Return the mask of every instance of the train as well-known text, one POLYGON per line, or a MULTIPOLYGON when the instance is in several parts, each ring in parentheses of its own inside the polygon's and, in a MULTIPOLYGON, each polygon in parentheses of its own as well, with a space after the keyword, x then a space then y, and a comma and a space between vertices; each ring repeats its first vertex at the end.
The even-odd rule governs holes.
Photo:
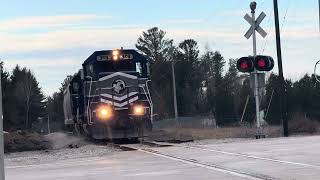
POLYGON ((153 109, 152 98, 150 92, 151 83, 150 76, 150 66, 147 58, 137 51, 133 49, 124 49, 119 49, 96 51, 83 62, 82 67, 71 79, 64 91, 63 107, 64 111, 65 125, 67 128, 78 134, 83 134, 94 139, 136 139, 146 136, 152 131, 153 121, 153 109))

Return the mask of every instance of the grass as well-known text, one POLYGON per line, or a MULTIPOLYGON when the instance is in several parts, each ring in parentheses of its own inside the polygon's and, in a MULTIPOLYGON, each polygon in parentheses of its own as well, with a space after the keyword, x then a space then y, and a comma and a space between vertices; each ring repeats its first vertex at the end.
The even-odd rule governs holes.
MULTIPOLYGON (((255 137, 256 129, 253 127, 223 127, 221 128, 216 128, 212 129, 206 128, 208 129, 192 128, 168 128, 162 129, 162 132, 161 137, 166 136, 167 139, 191 139, 195 140, 210 139, 216 139, 237 138, 251 138, 255 137)), ((269 127, 264 128, 264 132, 267 136, 268 137, 277 137, 281 136, 281 127, 279 126, 267 126, 269 127)))
POLYGON ((308 117, 301 113, 297 113, 293 115, 289 121, 289 132, 292 134, 316 134, 320 133, 320 122, 316 120, 308 118, 308 117))
POLYGON ((49 142, 45 140, 44 136, 34 132, 22 131, 15 131, 17 132, 12 132, 4 134, 4 150, 6 153, 11 152, 27 151, 40 150, 44 150, 49 148, 50 146, 49 142))

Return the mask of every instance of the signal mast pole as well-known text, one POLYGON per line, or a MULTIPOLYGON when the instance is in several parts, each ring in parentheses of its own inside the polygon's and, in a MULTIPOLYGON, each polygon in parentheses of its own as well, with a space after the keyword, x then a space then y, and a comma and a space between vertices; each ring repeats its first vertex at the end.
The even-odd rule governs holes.
MULTIPOLYGON (((256 69, 254 71, 254 92, 256 108, 256 124, 257 122, 256 138, 259 139, 262 135, 262 131, 260 123, 260 107, 258 83, 258 73, 256 69)), ((255 19, 255 12, 257 3, 254 1, 250 3, 250 6, 252 17, 253 22, 251 27, 253 32, 252 36, 253 42, 253 57, 255 60, 256 54, 256 33, 255 26, 256 28, 255 19)))

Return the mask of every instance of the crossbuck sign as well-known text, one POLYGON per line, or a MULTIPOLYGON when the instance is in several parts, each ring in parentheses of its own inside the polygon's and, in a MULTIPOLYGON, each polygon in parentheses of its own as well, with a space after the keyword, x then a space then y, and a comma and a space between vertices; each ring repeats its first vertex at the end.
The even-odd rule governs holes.
POLYGON ((247 14, 244 17, 244 18, 251 26, 251 28, 246 32, 244 36, 248 39, 250 38, 253 33, 253 29, 252 27, 254 24, 254 30, 255 30, 264 38, 266 37, 267 33, 259 26, 262 21, 266 16, 267 15, 263 12, 262 12, 255 21, 252 17, 247 14))

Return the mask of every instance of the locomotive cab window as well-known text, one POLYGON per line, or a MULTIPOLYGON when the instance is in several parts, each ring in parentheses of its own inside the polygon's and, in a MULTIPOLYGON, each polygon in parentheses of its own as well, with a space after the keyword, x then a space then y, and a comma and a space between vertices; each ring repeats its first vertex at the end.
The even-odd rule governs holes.
POLYGON ((141 77, 142 75, 142 71, 143 71, 141 62, 136 62, 136 72, 138 72, 141 77))
POLYGON ((88 65, 86 67, 86 72, 87 76, 94 77, 94 68, 92 64, 88 65))
POLYGON ((140 78, 141 77, 147 77, 149 75, 148 68, 148 64, 144 62, 136 62, 136 72, 139 73, 140 78))
POLYGON ((75 82, 73 82, 72 85, 73 94, 79 94, 79 83, 75 82))

